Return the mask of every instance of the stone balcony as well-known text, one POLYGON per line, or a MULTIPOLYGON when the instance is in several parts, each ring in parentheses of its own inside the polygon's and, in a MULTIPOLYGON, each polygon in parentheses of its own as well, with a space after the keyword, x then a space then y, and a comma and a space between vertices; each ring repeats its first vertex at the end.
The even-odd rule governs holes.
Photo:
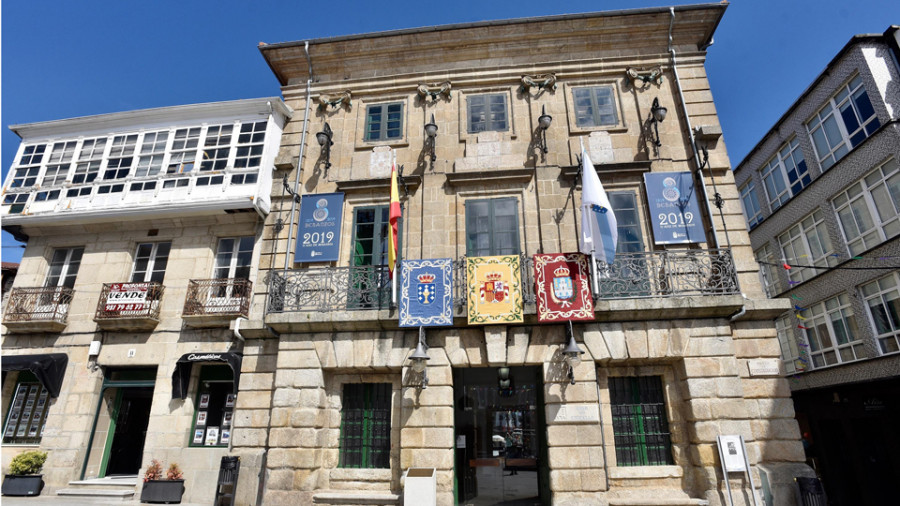
POLYGON ((137 330, 151 330, 159 324, 161 301, 165 286, 157 282, 138 282, 136 283, 108 283, 104 284, 99 298, 94 320, 102 330, 132 331, 137 330))
POLYGON ((10 294, 4 314, 3 323, 10 332, 28 333, 60 332, 66 328, 69 307, 75 290, 64 287, 36 287, 14 288, 10 294))
POLYGON ((247 318, 249 311, 252 289, 252 282, 247 279, 212 279, 190 280, 182 314, 182 318, 186 326, 197 328, 228 327, 231 321, 239 317, 247 318))

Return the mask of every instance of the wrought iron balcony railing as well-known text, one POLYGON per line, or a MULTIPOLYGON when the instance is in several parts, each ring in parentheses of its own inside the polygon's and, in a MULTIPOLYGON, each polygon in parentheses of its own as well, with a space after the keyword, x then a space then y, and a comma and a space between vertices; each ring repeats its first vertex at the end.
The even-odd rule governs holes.
POLYGON ((74 294, 74 290, 67 287, 28 287, 24 288, 13 288, 10 294, 4 316, 4 322, 54 322, 65 325, 70 304, 74 294))
POLYGON ((140 282, 138 283, 108 283, 104 284, 99 298, 94 321, 123 320, 159 320, 160 304, 164 289, 163 285, 157 282, 140 282))
MULTIPOLYGON (((662 297, 728 295, 740 293, 733 258, 729 249, 642 252, 617 254, 614 263, 597 262, 599 292, 594 296, 598 299, 649 298, 662 297)), ((268 313, 310 311, 333 311, 388 308, 391 304, 391 285, 386 266, 368 266, 364 267, 317 267, 270 274, 268 308, 268 313)), ((462 311, 467 303, 466 257, 453 261, 454 293, 453 302, 457 311, 462 311)), ((535 303, 533 260, 523 255, 520 263, 521 267, 523 298, 526 303, 535 303)))
POLYGON ((250 280, 241 278, 190 280, 183 310, 183 316, 204 316, 208 315, 223 316, 248 316, 252 291, 252 284, 250 280))

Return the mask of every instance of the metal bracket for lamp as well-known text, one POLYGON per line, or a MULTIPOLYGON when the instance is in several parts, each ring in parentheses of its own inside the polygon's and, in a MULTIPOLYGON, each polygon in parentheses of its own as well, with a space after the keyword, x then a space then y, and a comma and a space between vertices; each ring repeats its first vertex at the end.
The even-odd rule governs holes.
POLYGON ((425 342, 425 330, 423 326, 419 326, 419 331, 418 342, 415 350, 409 358, 412 362, 411 367, 414 372, 422 374, 422 389, 426 389, 428 384, 427 369, 427 362, 430 358, 427 353, 428 346, 425 342))
POLYGON ((333 144, 333 133, 328 123, 325 122, 323 130, 315 134, 317 141, 322 148, 325 159, 325 169, 327 170, 331 167, 330 158, 330 149, 333 144))
POLYGON ((661 66, 659 65, 650 69, 630 67, 626 69, 626 76, 631 80, 632 84, 635 88, 643 88, 651 83, 660 86, 663 81, 663 71, 661 66), (638 86, 638 82, 640 82, 641 86, 638 86))
POLYGON ((351 92, 348 90, 335 95, 322 94, 318 97, 320 109, 324 109, 330 106, 335 109, 346 103, 348 108, 352 108, 351 92))
POLYGON ((571 321, 567 321, 568 325, 566 328, 567 340, 567 344, 565 348, 562 352, 565 358, 566 363, 568 367, 568 379, 570 380, 570 384, 575 385, 574 368, 578 366, 581 362, 581 355, 585 353, 578 345, 575 340, 573 326, 571 321))
POLYGON ((431 96, 432 102, 437 102, 438 97, 442 95, 446 96, 448 101, 452 100, 451 90, 452 86, 450 81, 445 81, 441 83, 430 83, 417 85, 417 94, 423 98, 431 96))
POLYGON ((546 89, 553 91, 557 90, 557 78, 554 72, 549 74, 525 75, 521 76, 521 91, 529 91, 532 87, 536 87, 541 90, 546 89))

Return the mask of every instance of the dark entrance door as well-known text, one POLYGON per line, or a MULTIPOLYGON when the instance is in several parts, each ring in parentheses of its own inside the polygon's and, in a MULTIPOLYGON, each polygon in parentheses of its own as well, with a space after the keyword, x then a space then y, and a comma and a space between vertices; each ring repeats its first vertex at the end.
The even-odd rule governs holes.
POLYGON ((454 370, 455 430, 456 504, 478 506, 486 505, 525 506, 549 504, 549 489, 547 468, 541 373, 541 367, 512 367, 508 368, 475 368, 454 370))
POLYGON ((119 393, 114 414, 115 427, 109 452, 109 458, 107 466, 106 475, 133 475, 139 473, 152 400, 153 388, 138 387, 136 388, 122 388, 119 393))

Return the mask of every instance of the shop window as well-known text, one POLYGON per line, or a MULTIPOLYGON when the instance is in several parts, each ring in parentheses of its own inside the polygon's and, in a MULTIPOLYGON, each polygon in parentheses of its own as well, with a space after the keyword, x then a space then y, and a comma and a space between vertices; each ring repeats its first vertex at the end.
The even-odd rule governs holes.
POLYGON ((369 142, 384 141, 402 138, 403 110, 403 103, 392 103, 388 104, 371 105, 367 106, 366 123, 365 140, 369 142))
POLYGON ((466 202, 466 255, 472 257, 502 255, 519 255, 518 212, 518 203, 516 198, 498 198, 496 199, 470 200, 466 202))
POLYGON ((609 390, 616 455, 618 466, 672 465, 671 441, 666 413, 661 376, 639 376, 637 377, 609 377, 609 390))
POLYGON ((21 371, 18 375, 11 404, 6 417, 2 442, 6 444, 36 444, 40 443, 49 407, 49 393, 31 372, 21 371))
POLYGON ((234 390, 233 372, 228 365, 207 365, 200 368, 197 392, 195 403, 195 413, 192 429, 190 446, 195 447, 206 446, 225 447, 229 445, 233 423, 233 416, 236 397, 234 390))
POLYGON ((343 404, 341 414, 340 447, 340 457, 339 468, 390 468, 389 462, 391 443, 390 439, 391 401, 392 388, 390 383, 357 383, 343 385, 343 404))

